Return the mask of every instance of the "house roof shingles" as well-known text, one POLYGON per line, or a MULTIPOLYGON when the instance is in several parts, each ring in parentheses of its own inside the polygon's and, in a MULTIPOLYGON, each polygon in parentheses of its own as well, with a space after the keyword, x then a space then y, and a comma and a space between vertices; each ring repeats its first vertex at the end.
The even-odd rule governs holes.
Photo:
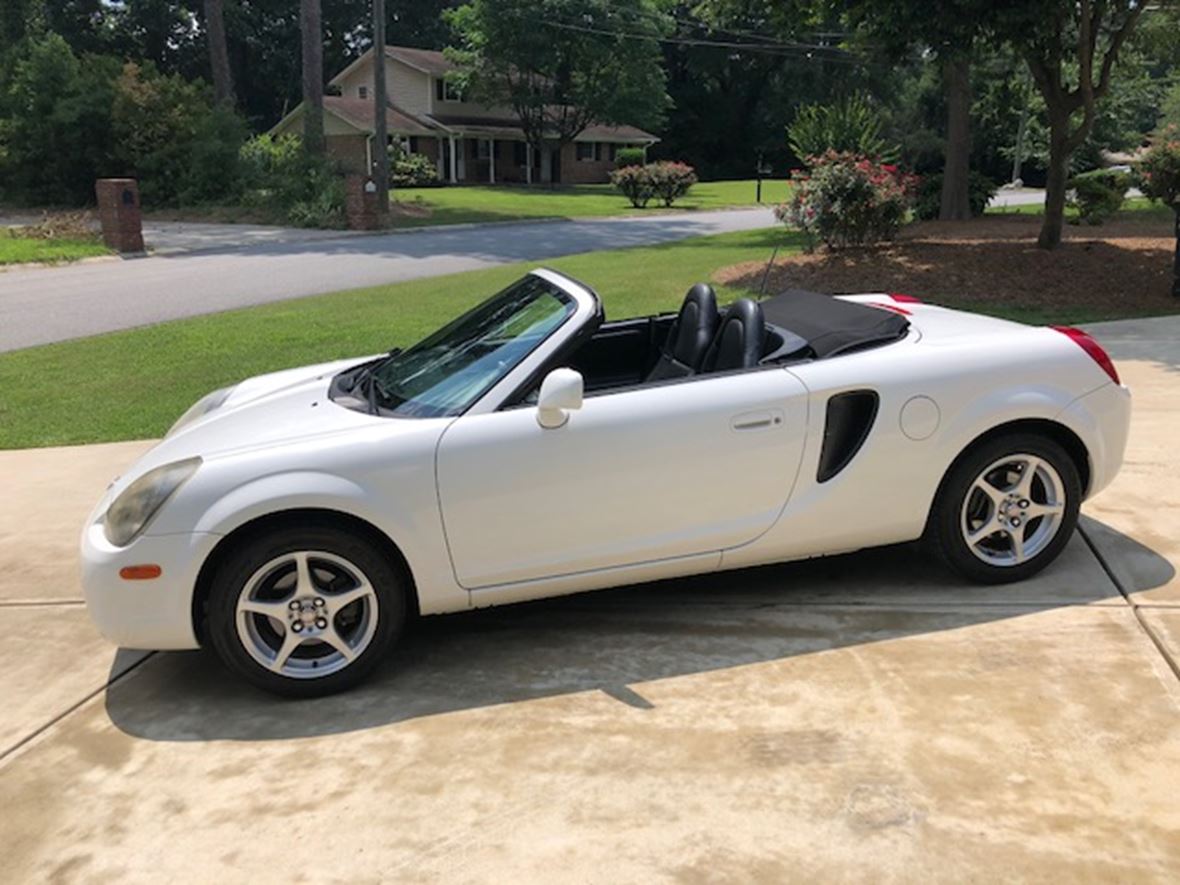
POLYGON ((455 66, 448 60, 443 52, 439 51, 387 45, 385 49, 386 56, 423 71, 431 75, 440 77, 453 70, 455 66))
MULTIPOLYGON (((375 128, 374 102, 366 99, 355 99, 337 96, 325 96, 324 101, 325 110, 330 112, 352 125, 367 132, 373 132, 375 128)), ((410 135, 438 135, 438 131, 416 117, 392 105, 386 105, 386 124, 389 131, 410 135)))

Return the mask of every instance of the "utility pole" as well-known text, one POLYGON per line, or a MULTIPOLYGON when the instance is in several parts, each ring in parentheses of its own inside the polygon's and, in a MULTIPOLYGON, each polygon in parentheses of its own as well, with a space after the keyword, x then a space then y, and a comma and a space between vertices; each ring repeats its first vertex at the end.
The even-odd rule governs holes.
POLYGON ((374 115, 376 151, 374 169, 372 173, 377 190, 379 215, 384 219, 389 211, 390 172, 389 167, 387 120, 386 115, 387 102, 385 53, 386 37, 385 0, 372 0, 374 71, 374 115))

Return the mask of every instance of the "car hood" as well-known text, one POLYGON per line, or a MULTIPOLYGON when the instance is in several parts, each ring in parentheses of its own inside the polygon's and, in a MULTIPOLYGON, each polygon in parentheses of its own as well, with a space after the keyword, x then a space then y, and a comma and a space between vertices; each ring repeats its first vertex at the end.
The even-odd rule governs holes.
POLYGON ((157 465, 193 456, 210 457, 321 437, 372 425, 382 419, 336 405, 326 395, 334 375, 347 368, 368 361, 374 357, 361 357, 286 370, 250 378, 238 384, 222 405, 166 437, 136 466, 139 472, 157 465))

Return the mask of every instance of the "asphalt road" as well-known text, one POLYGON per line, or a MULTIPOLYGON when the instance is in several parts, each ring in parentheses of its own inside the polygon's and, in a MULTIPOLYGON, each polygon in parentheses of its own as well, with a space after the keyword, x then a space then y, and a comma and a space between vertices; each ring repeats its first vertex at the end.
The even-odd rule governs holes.
POLYGON ((198 315, 343 289, 381 284, 590 251, 666 242, 698 236, 765 227, 775 223, 769 208, 636 217, 451 228, 293 243, 268 243, 183 254, 90 262, 54 268, 27 268, 0 273, 0 352, 198 315))

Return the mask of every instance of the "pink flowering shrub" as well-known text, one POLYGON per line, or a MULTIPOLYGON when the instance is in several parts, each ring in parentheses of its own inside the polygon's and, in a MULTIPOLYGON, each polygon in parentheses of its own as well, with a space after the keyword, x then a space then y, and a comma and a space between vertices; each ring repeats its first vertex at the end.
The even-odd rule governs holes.
POLYGON ((900 171, 897 166, 878 162, 862 156, 830 150, 819 156, 808 158, 809 171, 792 171, 793 190, 790 200, 775 209, 776 217, 781 221, 804 232, 811 246, 820 240, 831 250, 853 245, 863 245, 893 238, 907 218, 912 205, 917 183, 917 177, 900 171))
POLYGON ((611 182, 638 208, 644 207, 652 197, 659 197, 666 206, 671 206, 676 200, 685 195, 697 179, 694 168, 682 162, 661 161, 639 166, 631 165, 616 169, 610 173, 611 182))
POLYGON ((1152 141, 1150 146, 1137 165, 1138 184, 1144 195, 1161 202, 1180 213, 1180 126, 1170 124, 1159 131, 1152 141))

